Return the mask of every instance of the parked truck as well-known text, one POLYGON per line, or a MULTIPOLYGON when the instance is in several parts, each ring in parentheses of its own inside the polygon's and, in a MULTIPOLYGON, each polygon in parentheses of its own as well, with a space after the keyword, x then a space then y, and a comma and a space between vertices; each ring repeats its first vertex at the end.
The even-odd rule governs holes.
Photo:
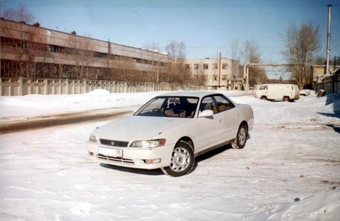
POLYGON ((266 100, 274 100, 293 101, 300 98, 299 97, 299 89, 297 85, 295 84, 264 84, 259 86, 257 90, 255 90, 255 97, 258 98, 266 100))

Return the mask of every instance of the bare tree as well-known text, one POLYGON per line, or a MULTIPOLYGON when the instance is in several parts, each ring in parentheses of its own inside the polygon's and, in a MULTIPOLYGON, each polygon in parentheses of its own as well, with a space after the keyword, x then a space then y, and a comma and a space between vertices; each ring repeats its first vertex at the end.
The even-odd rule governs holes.
MULTIPOLYGON (((244 44, 243 50, 241 51, 241 55, 243 59, 244 63, 260 63, 262 62, 257 43, 255 40, 246 40, 244 44)), ((264 83, 267 79, 267 77, 264 69, 263 68, 255 67, 250 67, 249 70, 249 81, 250 85, 260 84, 264 83)))
POLYGON ((114 72, 115 80, 120 81, 132 82, 136 82, 140 80, 140 75, 135 71, 135 67, 136 65, 134 60, 130 58, 126 58, 122 57, 119 59, 114 61, 114 72))
POLYGON ((172 40, 165 48, 166 50, 169 54, 169 58, 175 62, 179 59, 185 59, 186 55, 186 48, 184 43, 182 42, 177 42, 176 40, 172 40))
POLYGON ((42 39, 38 39, 39 37, 38 28, 37 30, 36 26, 26 25, 33 22, 34 17, 27 9, 25 5, 21 5, 16 9, 9 9, 4 12, 4 18, 11 21, 2 23, 1 28, 3 33, 2 40, 2 46, 7 47, 11 47, 14 53, 16 54, 18 62, 18 69, 17 73, 14 77, 30 77, 34 78, 36 74, 36 68, 35 57, 39 56, 47 50, 46 45, 42 44, 42 39))
POLYGON ((148 67, 144 77, 144 81, 156 82, 160 82, 159 81, 160 70, 159 63, 156 58, 160 50, 160 46, 158 44, 154 43, 149 43, 143 46, 143 48, 147 51, 143 52, 148 54, 146 55, 150 57, 148 58, 151 58, 150 64, 149 62, 148 67))
POLYGON ((236 60, 240 60, 238 56, 239 56, 238 52, 239 53, 238 41, 236 40, 234 41, 230 44, 230 54, 232 59, 236 60))
MULTIPOLYGON (((317 56, 316 57, 314 63, 317 65, 325 65, 326 64, 326 60, 325 60, 324 56, 319 55, 317 56)), ((331 65, 331 62, 330 63, 331 65)))
POLYGON ((258 49, 258 45, 256 41, 253 39, 251 40, 247 40, 244 42, 244 46, 242 51, 241 49, 241 55, 243 59, 244 63, 260 63, 261 61, 260 54, 258 49))
POLYGON ((191 77, 190 82, 191 83, 198 86, 204 86, 206 81, 208 77, 208 75, 204 75, 204 71, 202 62, 198 65, 197 69, 193 69, 191 73, 191 77))
POLYGON ((294 24, 290 24, 285 31, 284 35, 282 36, 284 43, 285 48, 282 52, 288 62, 294 64, 292 72, 292 76, 297 82, 300 88, 302 88, 309 83, 310 76, 308 76, 308 66, 313 62, 316 57, 317 53, 320 48, 320 36, 319 27, 312 22, 306 22, 308 23, 303 23, 299 26, 294 24))
POLYGON ((19 22, 24 22, 28 24, 30 24, 33 22, 34 18, 33 14, 30 12, 28 10, 25 4, 21 4, 18 8, 13 9, 13 8, 8 9, 4 11, 3 17, 6 19, 19 22))
POLYGON ((198 68, 197 69, 193 69, 191 73, 190 83, 191 83, 198 86, 204 86, 205 84, 206 78, 209 76, 205 75, 204 76, 204 71, 202 61, 198 66, 198 68))
POLYGON ((74 63, 74 74, 73 78, 80 79, 88 79, 89 77, 89 67, 93 59, 95 51, 95 47, 92 43, 91 45, 91 40, 88 38, 76 36, 75 34, 71 34, 70 36, 69 34, 69 39, 70 49, 69 47, 68 52, 72 57, 72 59, 74 63))
POLYGON ((160 51, 160 47, 157 43, 153 42, 154 43, 148 43, 143 46, 144 49, 146 50, 158 52, 160 51))
POLYGON ((3 33, 1 40, 2 47, 7 47, 11 48, 12 53, 14 53, 17 58, 18 64, 18 70, 17 75, 12 77, 30 77, 32 78, 39 77, 38 69, 43 69, 41 65, 37 66, 37 61, 41 62, 46 57, 51 56, 47 49, 47 45, 43 43, 44 41, 43 37, 40 34, 38 28, 18 22, 4 22, 1 26, 1 30, 3 33))
POLYGON ((185 49, 185 45, 183 42, 171 41, 165 48, 169 55, 169 57, 171 61, 169 64, 168 69, 168 76, 163 75, 163 79, 164 81, 173 82, 184 84, 190 81, 190 70, 186 69, 184 64, 186 55, 185 49))

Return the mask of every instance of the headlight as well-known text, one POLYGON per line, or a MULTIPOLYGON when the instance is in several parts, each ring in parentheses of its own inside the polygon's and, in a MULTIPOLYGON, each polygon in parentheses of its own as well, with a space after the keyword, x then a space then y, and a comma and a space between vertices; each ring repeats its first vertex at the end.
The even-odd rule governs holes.
POLYGON ((145 140, 133 141, 130 145, 130 147, 145 148, 153 148, 161 146, 164 146, 166 141, 165 139, 159 139, 157 140, 145 140))
POLYGON ((95 135, 91 134, 89 138, 89 140, 90 142, 99 143, 99 140, 95 135))

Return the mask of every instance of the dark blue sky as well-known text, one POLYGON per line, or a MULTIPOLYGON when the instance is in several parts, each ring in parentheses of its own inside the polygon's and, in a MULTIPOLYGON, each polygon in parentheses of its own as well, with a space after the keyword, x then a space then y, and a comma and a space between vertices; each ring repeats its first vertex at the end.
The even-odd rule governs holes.
POLYGON ((82 35, 116 43, 141 48, 154 43, 160 46, 163 51, 166 45, 172 40, 183 41, 186 46, 187 58, 191 59, 208 57, 216 58, 221 51, 223 57, 231 57, 231 44, 237 41, 240 49, 243 45, 244 41, 253 39, 257 41, 263 62, 285 63, 284 59, 281 54, 283 43, 281 36, 290 24, 294 23, 298 25, 302 22, 313 21, 320 29, 323 49, 319 53, 325 57, 328 4, 332 4, 332 40, 331 48, 332 56, 340 56, 340 2, 333 0, 328 1, 318 0, 272 0, 268 1, 262 0, 257 1, 253 0, 201 0, 172 1, 166 0, 99 0, 95 1, 81 0, 60 0, 56 1, 38 0, 1 0, 1 12, 9 8, 15 8, 20 4, 25 4, 30 12, 35 16, 35 20, 43 27, 70 33, 75 30, 78 35, 82 35))

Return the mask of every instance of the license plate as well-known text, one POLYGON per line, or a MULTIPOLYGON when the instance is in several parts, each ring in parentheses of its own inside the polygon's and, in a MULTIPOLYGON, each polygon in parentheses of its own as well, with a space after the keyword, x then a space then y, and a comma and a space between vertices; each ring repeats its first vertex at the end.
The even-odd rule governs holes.
POLYGON ((115 149, 103 148, 99 148, 98 151, 98 153, 105 156, 114 157, 123 157, 123 150, 115 149))

